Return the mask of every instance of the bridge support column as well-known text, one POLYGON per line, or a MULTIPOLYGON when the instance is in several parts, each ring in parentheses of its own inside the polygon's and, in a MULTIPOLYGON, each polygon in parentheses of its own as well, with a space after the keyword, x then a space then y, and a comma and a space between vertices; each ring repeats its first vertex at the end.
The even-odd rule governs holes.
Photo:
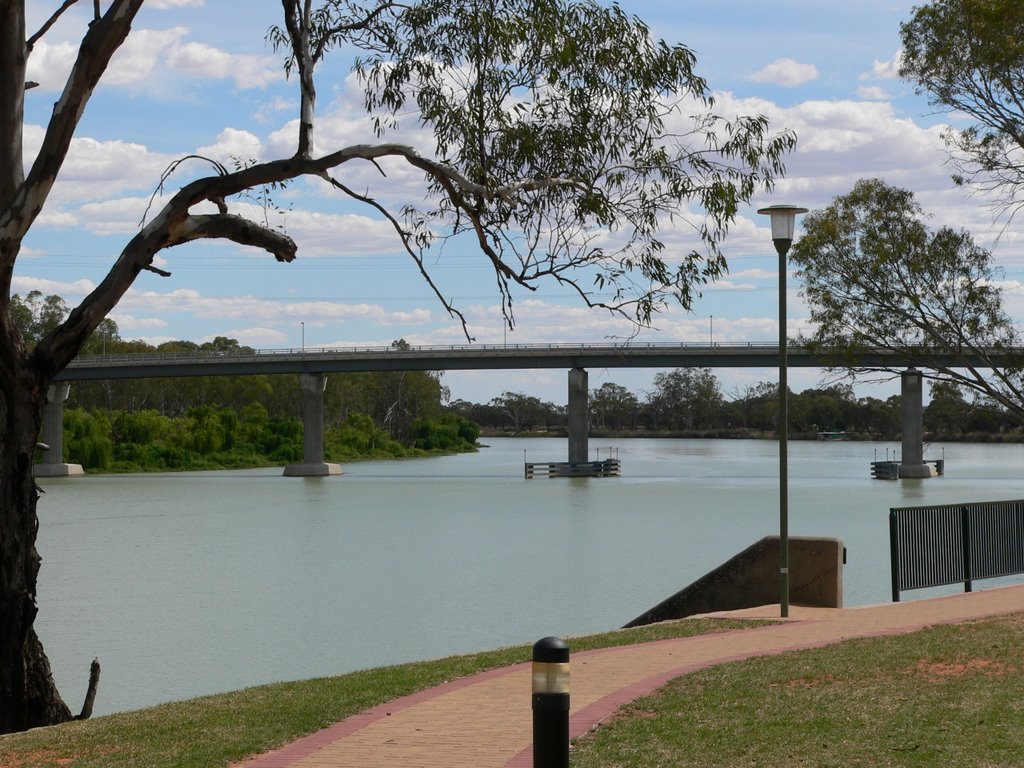
POLYGON ((568 459, 569 463, 578 462, 585 462, 589 460, 588 440, 589 436, 589 407, 588 372, 580 367, 569 370, 568 379, 568 459))
POLYGON ((303 430, 303 462, 285 467, 284 476, 312 477, 342 474, 341 465, 324 462, 323 396, 328 378, 325 374, 300 374, 300 386, 302 398, 303 430))
POLYGON ((47 394, 47 403, 44 409, 40 441, 49 447, 43 452, 43 461, 34 466, 34 477, 68 477, 85 475, 81 465, 64 463, 63 458, 63 408, 70 391, 70 384, 66 382, 59 382, 49 386, 47 394))
POLYGON ((923 377, 919 370, 908 368, 901 376, 902 442, 902 455, 899 471, 899 478, 929 478, 932 474, 930 467, 925 464, 923 456, 923 377))

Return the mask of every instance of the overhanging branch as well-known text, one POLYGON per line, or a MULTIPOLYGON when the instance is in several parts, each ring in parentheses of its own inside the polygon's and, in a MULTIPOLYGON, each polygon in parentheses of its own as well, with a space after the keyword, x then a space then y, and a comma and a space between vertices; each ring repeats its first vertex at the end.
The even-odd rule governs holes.
POLYGON ((170 237, 165 248, 200 239, 225 239, 242 245, 258 247, 270 253, 278 262, 291 262, 296 258, 297 248, 294 240, 282 232, 265 227, 238 215, 223 213, 208 215, 192 215, 170 229, 170 237))

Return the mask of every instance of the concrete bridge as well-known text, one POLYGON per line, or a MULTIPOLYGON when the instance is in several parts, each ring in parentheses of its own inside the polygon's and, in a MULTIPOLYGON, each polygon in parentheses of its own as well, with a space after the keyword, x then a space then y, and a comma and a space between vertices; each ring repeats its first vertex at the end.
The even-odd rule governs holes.
MULTIPOLYGON (((75 359, 55 380, 49 391, 41 441, 48 446, 42 463, 35 466, 37 477, 81 474, 81 466, 63 463, 63 407, 72 381, 142 378, 266 374, 299 374, 301 384, 304 431, 304 462, 284 468, 287 476, 321 476, 341 473, 341 466, 323 461, 323 396, 327 374, 334 372, 429 370, 568 369, 568 404, 569 462, 588 460, 588 368, 776 368, 779 363, 779 346, 770 343, 744 342, 709 344, 673 343, 462 345, 418 347, 327 348, 84 356, 75 359)), ((903 461, 910 473, 929 471, 922 458, 922 385, 920 372, 910 371, 903 374, 903 461)), ((824 368, 843 364, 844 360, 797 345, 787 347, 787 366, 824 368)), ((913 361, 906 355, 878 348, 859 357, 860 365, 912 366, 913 361)), ((952 365, 958 361, 950 357, 936 361, 952 365)))

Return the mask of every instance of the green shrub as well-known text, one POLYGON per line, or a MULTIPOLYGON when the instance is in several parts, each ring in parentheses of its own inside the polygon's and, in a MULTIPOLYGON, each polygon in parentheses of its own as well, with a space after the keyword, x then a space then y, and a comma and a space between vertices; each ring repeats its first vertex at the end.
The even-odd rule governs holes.
POLYGON ((411 431, 414 447, 428 451, 462 452, 475 450, 480 431, 479 426, 458 414, 450 413, 438 419, 418 419, 413 423, 411 431))
POLYGON ((65 460, 71 463, 79 464, 85 469, 104 470, 110 467, 113 457, 113 442, 111 438, 111 422, 103 412, 89 413, 75 408, 64 412, 64 430, 65 460))

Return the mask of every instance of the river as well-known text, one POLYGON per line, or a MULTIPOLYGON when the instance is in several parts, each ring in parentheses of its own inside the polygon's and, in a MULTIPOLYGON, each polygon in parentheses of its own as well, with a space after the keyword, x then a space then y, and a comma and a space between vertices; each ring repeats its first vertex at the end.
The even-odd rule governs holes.
MULTIPOLYGON (((362 668, 535 641, 547 635, 571 636, 619 627, 765 535, 778 534, 778 453, 773 441, 633 439, 611 442, 623 465, 622 478, 523 480, 523 461, 565 460, 565 440, 493 438, 480 453, 412 460, 350 463, 341 478, 282 478, 280 469, 42 479, 38 629, 61 689, 73 710, 81 703, 90 660, 97 655, 104 666, 96 715, 264 683, 342 673, 362 668)), ((849 550, 844 585, 847 606, 890 600, 887 513, 892 506, 1024 498, 1024 445, 930 445, 925 458, 946 458, 946 476, 925 480, 880 482, 869 477, 869 462, 886 457, 897 446, 862 442, 791 442, 790 447, 790 534, 840 537, 849 550)), ((943 591, 905 593, 906 600, 943 591)))

